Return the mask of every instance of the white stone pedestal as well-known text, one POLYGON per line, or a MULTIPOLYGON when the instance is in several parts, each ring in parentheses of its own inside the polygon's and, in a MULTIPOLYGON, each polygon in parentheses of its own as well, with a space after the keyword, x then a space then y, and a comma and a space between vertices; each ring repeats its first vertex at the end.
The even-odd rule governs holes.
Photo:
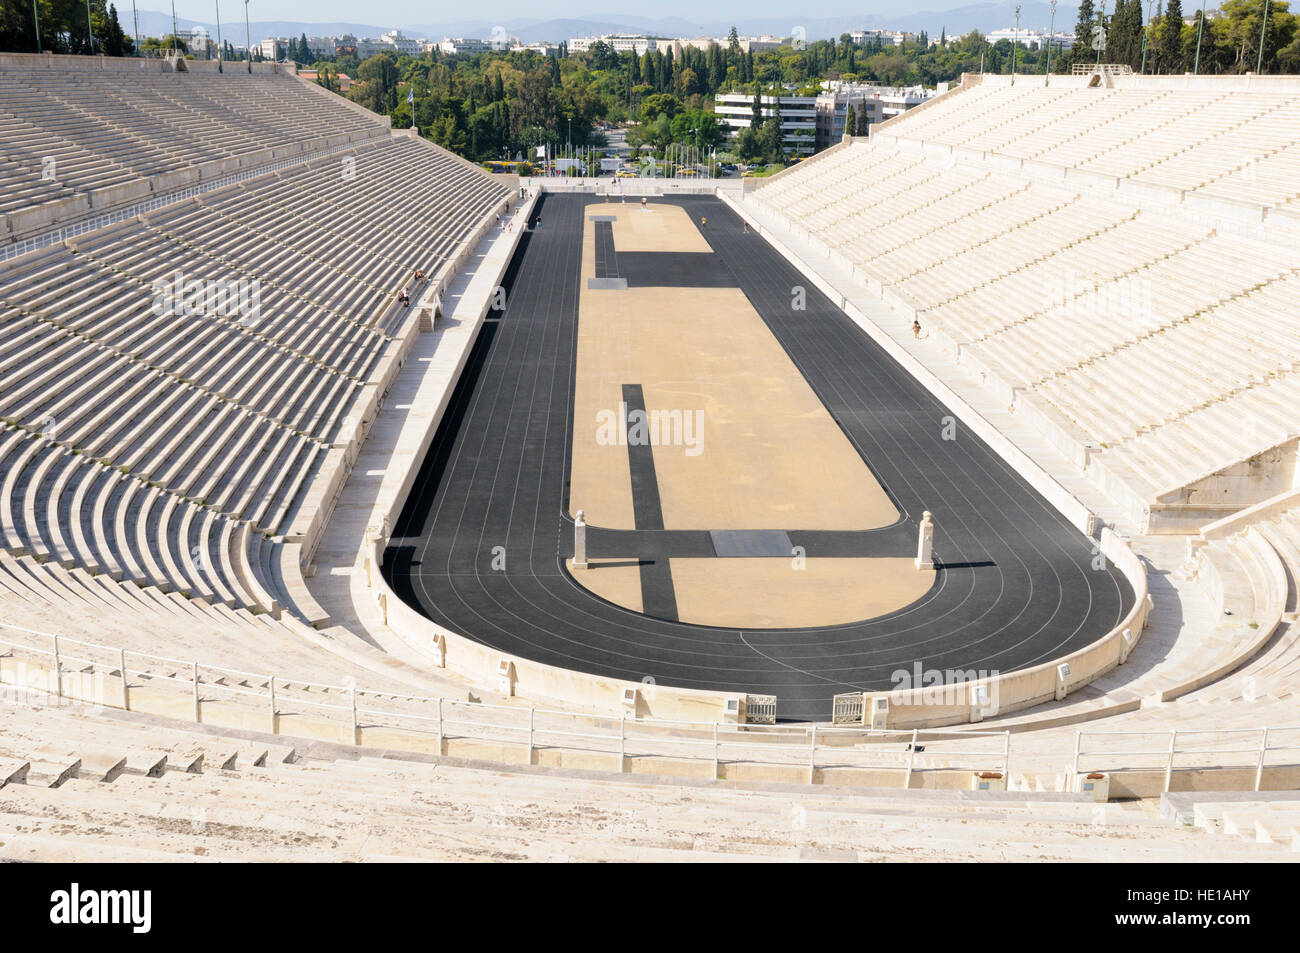
POLYGON ((919 527, 917 556, 914 561, 915 567, 919 570, 935 568, 932 556, 934 528, 930 511, 925 511, 919 527))

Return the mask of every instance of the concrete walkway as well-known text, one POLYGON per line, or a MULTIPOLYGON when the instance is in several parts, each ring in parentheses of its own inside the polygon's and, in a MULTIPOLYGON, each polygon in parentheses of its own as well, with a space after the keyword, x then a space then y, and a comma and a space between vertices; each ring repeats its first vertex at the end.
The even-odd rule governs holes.
MULTIPOLYGON (((489 230, 448 287, 441 303, 443 317, 436 321, 433 331, 419 336, 378 413, 315 553, 316 574, 309 582, 311 592, 333 621, 323 632, 342 642, 362 640, 421 670, 432 691, 451 697, 466 698, 470 686, 448 673, 432 674, 431 660, 387 625, 365 578, 364 554, 370 533, 414 479, 491 305, 491 300, 523 234, 536 196, 519 205, 510 230, 489 230)), ((431 304, 431 293, 416 305, 431 304)))

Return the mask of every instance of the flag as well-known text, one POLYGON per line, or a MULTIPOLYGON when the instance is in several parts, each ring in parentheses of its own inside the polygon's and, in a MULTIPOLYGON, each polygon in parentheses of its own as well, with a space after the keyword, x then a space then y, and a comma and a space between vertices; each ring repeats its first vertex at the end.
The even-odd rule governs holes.
POLYGON ((546 153, 546 149, 545 145, 539 145, 536 149, 536 153, 537 157, 545 157, 546 153))
POLYGON ((413 92, 413 88, 408 90, 407 103, 409 104, 413 104, 414 100, 413 92))

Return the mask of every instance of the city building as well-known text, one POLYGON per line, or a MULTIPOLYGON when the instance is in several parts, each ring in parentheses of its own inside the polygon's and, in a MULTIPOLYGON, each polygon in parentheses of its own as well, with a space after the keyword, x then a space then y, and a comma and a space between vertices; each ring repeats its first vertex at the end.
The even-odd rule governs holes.
POLYGON ((257 49, 263 59, 277 62, 284 59, 288 50, 288 42, 286 38, 270 37, 262 40, 257 49))
POLYGON ((417 56, 421 54, 421 41, 407 37, 397 28, 381 35, 378 41, 397 53, 417 56))
POLYGON ((765 34, 757 37, 739 37, 739 43, 742 50, 747 53, 752 53, 789 46, 792 44, 792 37, 777 37, 765 34))
POLYGON ((336 56, 336 51, 335 38, 331 37, 317 36, 307 36, 308 51, 314 56, 318 58, 326 58, 336 56))
POLYGON ((485 39, 458 37, 456 38, 444 38, 438 46, 440 51, 446 55, 481 53, 491 51, 491 42, 485 39))
POLYGON ((868 125, 885 121, 927 101, 938 92, 918 86, 895 88, 830 80, 822 83, 823 92, 816 97, 816 149, 821 150, 839 142, 845 133, 850 111, 861 109, 868 125))
POLYGON ((881 45, 889 45, 900 46, 906 42, 916 42, 920 39, 918 33, 884 30, 857 30, 849 32, 850 39, 857 45, 875 44, 878 40, 881 45))
POLYGON ((511 52, 521 52, 532 51, 544 56, 558 55, 559 47, 557 44, 546 42, 535 42, 527 44, 522 44, 517 41, 511 48, 511 52))
POLYGON ((197 26, 189 29, 177 29, 176 34, 177 39, 185 44, 188 51, 197 59, 215 59, 217 45, 214 39, 204 27, 197 26))
MULTIPOLYGON (((763 121, 773 118, 779 106, 784 151, 788 154, 802 156, 811 155, 816 149, 816 131, 817 119, 816 96, 777 96, 765 95, 760 98, 760 114, 763 121)), ((715 98, 714 111, 722 125, 727 128, 728 140, 734 140, 741 130, 751 127, 755 95, 747 93, 722 93, 715 98)))
POLYGON ((1048 31, 1023 29, 1017 30, 1013 27, 990 32, 986 38, 991 44, 995 44, 1001 40, 1019 44, 1031 49, 1046 49, 1050 37, 1050 42, 1054 50, 1059 50, 1072 46, 1075 38, 1073 34, 1058 32, 1049 35, 1048 31))
MULTIPOLYGON (((791 45, 793 41, 791 37, 775 37, 768 34, 757 37, 738 36, 738 44, 742 52, 757 52, 791 45)), ((691 47, 705 51, 712 43, 726 50, 730 44, 729 37, 704 36, 690 37, 673 40, 675 52, 691 47)))
POLYGON ((663 42, 663 39, 641 34, 607 34, 602 36, 576 37, 568 40, 569 53, 586 52, 597 42, 603 42, 618 53, 632 51, 639 56, 648 51, 656 51, 663 42))

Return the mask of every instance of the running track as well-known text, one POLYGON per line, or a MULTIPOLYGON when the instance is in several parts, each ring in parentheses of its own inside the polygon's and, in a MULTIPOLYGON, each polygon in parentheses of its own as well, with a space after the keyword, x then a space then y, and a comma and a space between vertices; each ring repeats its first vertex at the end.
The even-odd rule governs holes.
MULTIPOLYGON (((1094 543, 1071 526, 979 440, 957 424, 957 439, 942 439, 944 408, 756 234, 743 234, 740 219, 710 196, 662 200, 686 205, 695 221, 705 214, 720 280, 741 288, 903 513, 899 525, 870 533, 810 533, 780 526, 811 555, 912 555, 921 510, 934 511, 940 572, 932 589, 917 603, 872 621, 809 629, 739 630, 691 625, 635 613, 604 601, 574 582, 563 565, 572 552, 572 520, 566 516, 583 209, 594 197, 550 194, 538 204, 545 226, 524 236, 506 279, 507 308, 489 315, 386 551, 384 574, 399 596, 441 625, 509 654, 605 676, 692 688, 776 694, 782 719, 828 719, 837 692, 891 689, 898 669, 1011 671, 1058 657, 1096 640, 1120 621, 1133 599, 1131 588, 1113 567, 1094 568, 1094 543), (806 311, 791 311, 791 288, 807 287, 806 311), (505 570, 493 570, 494 547, 503 547, 505 570)), ((707 533, 644 533, 636 541, 641 558, 708 551, 707 533)), ((629 532, 589 532, 589 556, 626 555, 629 532)), ((635 263, 642 284, 655 259, 640 254, 635 263)), ((809 461, 808 479, 817 479, 816 461, 809 461)))

